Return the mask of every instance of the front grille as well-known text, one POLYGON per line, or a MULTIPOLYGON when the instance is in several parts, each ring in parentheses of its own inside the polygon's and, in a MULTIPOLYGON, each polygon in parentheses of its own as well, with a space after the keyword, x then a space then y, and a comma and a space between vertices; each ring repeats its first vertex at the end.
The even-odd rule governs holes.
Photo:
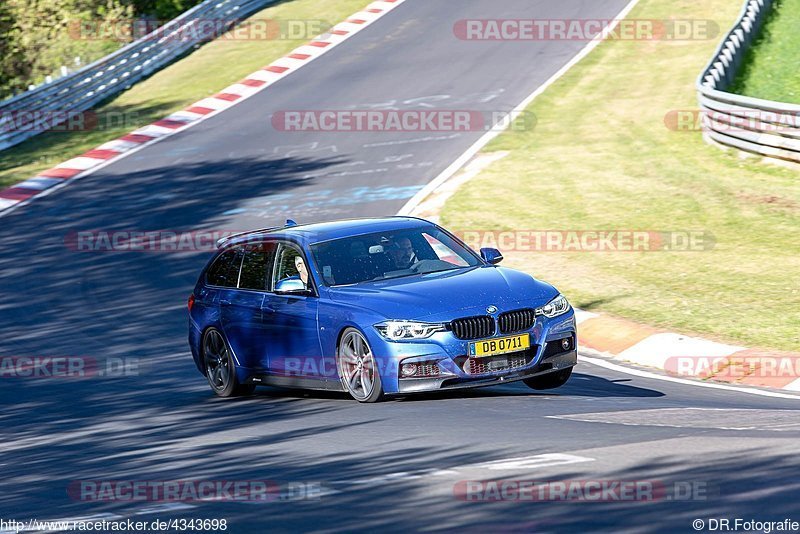
POLYGON ((476 316, 453 320, 450 324, 451 329, 454 335, 459 339, 479 339, 492 336, 495 332, 495 320, 490 316, 476 316))
POLYGON ((535 313, 533 309, 521 309, 502 313, 498 318, 498 323, 500 332, 505 334, 523 331, 530 329, 535 324, 535 313))
POLYGON ((467 373, 473 375, 483 374, 491 372, 511 370, 523 367, 532 361, 529 351, 523 351, 506 355, 493 357, 473 358, 468 358, 464 364, 463 370, 467 373))

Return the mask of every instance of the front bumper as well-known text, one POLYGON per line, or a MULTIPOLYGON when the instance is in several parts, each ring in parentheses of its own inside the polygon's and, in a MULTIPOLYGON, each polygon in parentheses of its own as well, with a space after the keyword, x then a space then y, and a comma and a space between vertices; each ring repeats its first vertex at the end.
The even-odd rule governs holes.
POLYGON ((552 356, 537 363, 532 366, 485 376, 467 377, 450 375, 433 378, 406 378, 399 380, 397 394, 403 394, 455 389, 472 388, 505 384, 566 369, 577 364, 577 349, 552 356))
POLYGON ((467 359, 469 342, 457 339, 449 332, 439 333, 423 341, 389 342, 382 339, 375 333, 369 341, 375 354, 383 357, 381 374, 386 395, 434 391, 448 389, 489 386, 511 382, 556 371, 573 366, 577 363, 577 334, 574 313, 572 309, 564 315, 550 319, 540 317, 529 331, 531 338, 531 349, 509 354, 506 367, 492 370, 491 358, 467 359), (417 363, 427 367, 432 364, 439 368, 439 373, 434 376, 400 378, 400 369, 404 363, 417 363), (562 351, 559 345, 566 338, 572 340, 567 350, 562 351), (485 365, 470 365, 478 362, 485 365))

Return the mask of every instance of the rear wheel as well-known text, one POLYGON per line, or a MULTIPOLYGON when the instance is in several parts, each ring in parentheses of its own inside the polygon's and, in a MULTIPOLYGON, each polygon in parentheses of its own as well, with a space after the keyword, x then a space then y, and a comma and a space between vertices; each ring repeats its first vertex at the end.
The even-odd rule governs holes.
POLYGON ((340 378, 345 389, 356 400, 367 403, 376 402, 382 398, 383 394, 381 377, 377 367, 375 359, 367 342, 363 335, 356 328, 347 328, 342 336, 337 351, 337 366, 340 378))
POLYGON ((524 379, 523 382, 532 389, 539 390, 553 389, 563 386, 569 379, 572 373, 572 367, 559 371, 546 374, 541 376, 524 379))
POLYGON ((231 351, 219 330, 212 328, 206 331, 203 341, 203 352, 206 376, 211 387, 215 394, 221 397, 231 397, 252 394, 256 385, 238 383, 235 366, 231 351))

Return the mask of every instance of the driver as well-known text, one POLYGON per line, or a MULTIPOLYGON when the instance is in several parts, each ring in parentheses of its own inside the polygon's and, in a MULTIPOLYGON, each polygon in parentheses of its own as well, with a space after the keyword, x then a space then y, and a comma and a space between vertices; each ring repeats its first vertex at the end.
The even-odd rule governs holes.
POLYGON ((294 259, 296 270, 297 268, 299 278, 303 283, 306 288, 308 288, 308 271, 306 265, 302 256, 298 255, 294 259))
POLYGON ((302 256, 298 255, 294 257, 294 264, 298 274, 285 277, 280 281, 287 280, 298 280, 302 281, 306 289, 308 289, 308 271, 305 263, 302 256))
POLYGON ((391 257, 397 269, 408 269, 417 262, 417 258, 416 253, 410 240, 408 237, 401 237, 395 241, 394 245, 390 250, 391 257))

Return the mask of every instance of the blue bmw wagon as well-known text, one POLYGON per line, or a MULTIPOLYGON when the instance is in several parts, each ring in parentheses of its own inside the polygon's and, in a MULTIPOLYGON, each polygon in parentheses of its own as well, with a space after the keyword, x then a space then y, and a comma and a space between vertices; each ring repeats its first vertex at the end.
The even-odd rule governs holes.
POLYGON ((575 315, 569 303, 554 287, 527 274, 496 265, 503 259, 498 249, 482 248, 478 254, 441 226, 413 217, 388 217, 299 225, 290 220, 282 227, 251 231, 219 240, 218 251, 203 270, 188 303, 190 320, 189 342, 196 366, 219 397, 251 394, 257 385, 344 391, 360 402, 375 402, 385 396, 502 384, 520 380, 533 389, 555 388, 567 383, 577 359, 575 315))

